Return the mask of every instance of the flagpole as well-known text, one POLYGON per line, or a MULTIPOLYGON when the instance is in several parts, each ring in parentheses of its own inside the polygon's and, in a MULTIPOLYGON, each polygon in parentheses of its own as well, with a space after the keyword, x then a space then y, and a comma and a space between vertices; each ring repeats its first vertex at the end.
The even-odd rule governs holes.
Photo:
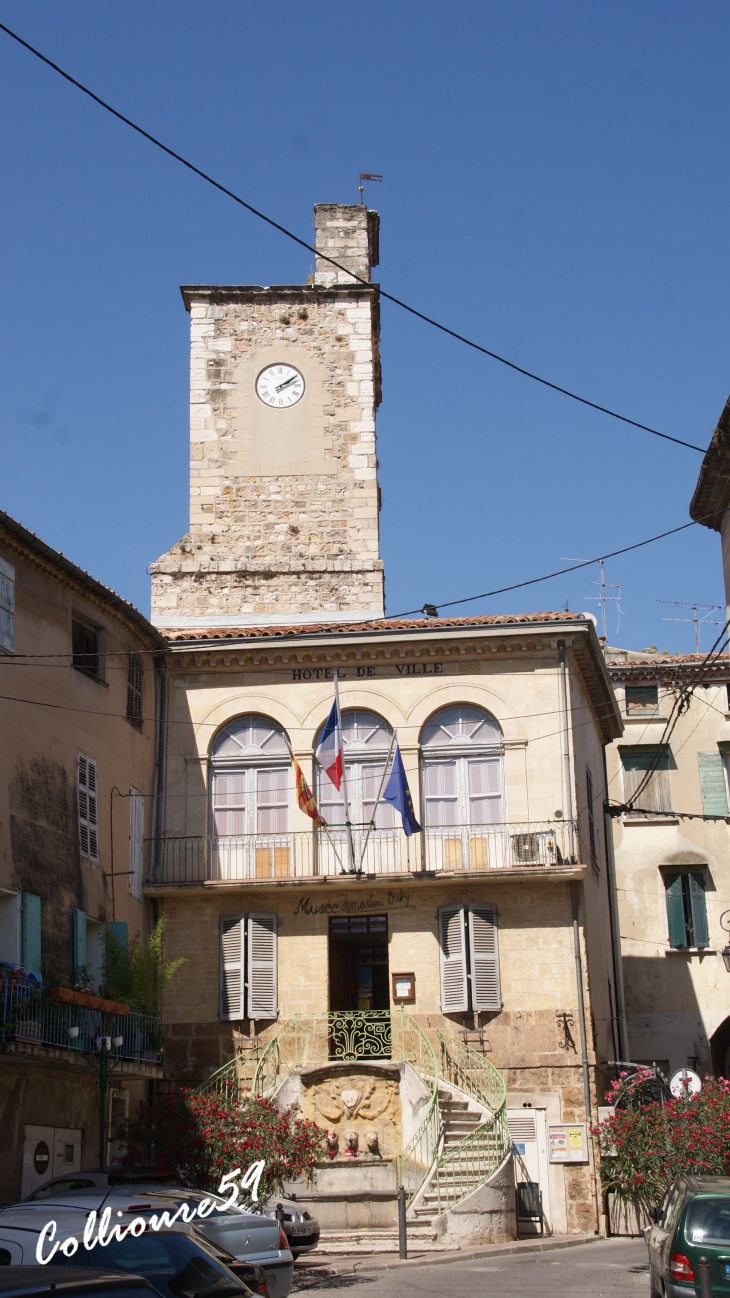
POLYGON ((346 770, 346 763, 344 747, 344 739, 342 731, 342 720, 339 696, 338 673, 336 668, 333 673, 334 679, 340 742, 342 757, 342 781, 345 809, 345 822, 347 834, 348 852, 351 873, 355 873, 354 848, 350 818, 346 770))
MULTIPOLYGON (((322 823, 322 827, 325 831, 332 847, 334 855, 341 872, 345 873, 337 848, 335 841, 330 833, 329 825, 316 807, 322 823)), ((295 755, 287 737, 283 737, 293 763, 295 762, 295 755)))
POLYGON ((362 870, 365 853, 371 831, 374 827, 377 809, 384 787, 388 770, 388 766, 392 755, 394 745, 396 741, 396 731, 393 730, 390 744, 377 796, 375 801, 372 818, 369 823, 361 855, 360 868, 362 870))

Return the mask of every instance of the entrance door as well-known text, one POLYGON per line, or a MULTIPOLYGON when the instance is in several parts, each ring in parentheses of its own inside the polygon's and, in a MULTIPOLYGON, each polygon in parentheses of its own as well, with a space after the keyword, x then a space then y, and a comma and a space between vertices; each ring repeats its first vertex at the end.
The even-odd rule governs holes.
MULTIPOLYGON (((515 1162, 515 1183, 522 1181, 537 1183, 541 1190, 545 1234, 551 1234, 551 1217, 545 1109, 507 1109, 508 1132, 512 1142, 515 1162)), ((539 1221, 530 1222, 521 1220, 518 1224, 521 1235, 540 1234, 539 1221)))
POLYGON ((81 1149, 82 1131, 78 1129, 64 1129, 27 1124, 25 1132, 21 1190, 21 1197, 25 1197, 53 1178, 78 1171, 81 1165, 81 1149))
POLYGON ((355 917, 331 917, 329 923, 329 964, 330 1012, 361 1011, 388 1011, 390 1007, 388 961, 388 935, 387 916, 359 916, 355 917))

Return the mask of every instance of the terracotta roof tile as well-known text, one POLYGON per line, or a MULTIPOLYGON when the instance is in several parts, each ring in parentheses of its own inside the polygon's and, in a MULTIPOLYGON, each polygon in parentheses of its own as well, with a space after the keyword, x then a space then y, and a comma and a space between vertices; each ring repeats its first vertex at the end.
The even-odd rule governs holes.
POLYGON ((265 638, 273 637, 277 638, 327 633, 343 634, 384 631, 435 630, 454 628, 501 626, 513 627, 538 625, 542 623, 572 623, 583 615, 561 611, 552 612, 446 618, 384 619, 356 622, 299 624, 284 626, 259 626, 208 628, 161 628, 170 643, 182 642, 186 643, 265 638))

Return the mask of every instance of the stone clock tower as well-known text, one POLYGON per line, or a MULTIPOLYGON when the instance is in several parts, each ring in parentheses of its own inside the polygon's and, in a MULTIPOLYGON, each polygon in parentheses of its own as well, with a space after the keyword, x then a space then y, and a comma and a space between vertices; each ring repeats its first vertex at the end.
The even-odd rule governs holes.
POLYGON ((360 206, 315 206, 316 270, 305 286, 183 287, 182 292, 191 322, 190 532, 152 565, 152 619, 159 627, 218 627, 350 620, 383 615, 383 568, 379 553, 375 411, 380 399, 378 286, 370 283, 370 268, 378 264, 378 214, 360 206), (364 285, 322 259, 324 252, 365 280, 364 285))

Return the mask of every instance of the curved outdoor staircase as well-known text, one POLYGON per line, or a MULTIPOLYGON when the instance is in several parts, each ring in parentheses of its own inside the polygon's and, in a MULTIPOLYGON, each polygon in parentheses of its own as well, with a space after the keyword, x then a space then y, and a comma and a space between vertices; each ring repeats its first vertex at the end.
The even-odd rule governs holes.
MULTIPOLYGON (((501 1075, 484 1056, 439 1031, 436 1049, 418 1022, 402 1010, 390 1016, 387 1012, 332 1014, 311 1019, 298 1018, 286 1021, 264 1047, 248 1079, 235 1059, 220 1069, 198 1088, 199 1093, 214 1093, 225 1102, 238 1103, 247 1094, 273 1095, 289 1073, 298 1068, 335 1062, 360 1063, 387 1060, 404 1063, 413 1070, 426 1090, 424 1116, 416 1133, 398 1159, 397 1180, 407 1191, 409 1245, 417 1250, 444 1247, 437 1243, 436 1221, 492 1178, 507 1158, 510 1146, 506 1118, 506 1089, 501 1075)), ((397 1231, 372 1228, 366 1230, 322 1231, 320 1250, 341 1252, 366 1247, 371 1251, 397 1250, 397 1231)))

